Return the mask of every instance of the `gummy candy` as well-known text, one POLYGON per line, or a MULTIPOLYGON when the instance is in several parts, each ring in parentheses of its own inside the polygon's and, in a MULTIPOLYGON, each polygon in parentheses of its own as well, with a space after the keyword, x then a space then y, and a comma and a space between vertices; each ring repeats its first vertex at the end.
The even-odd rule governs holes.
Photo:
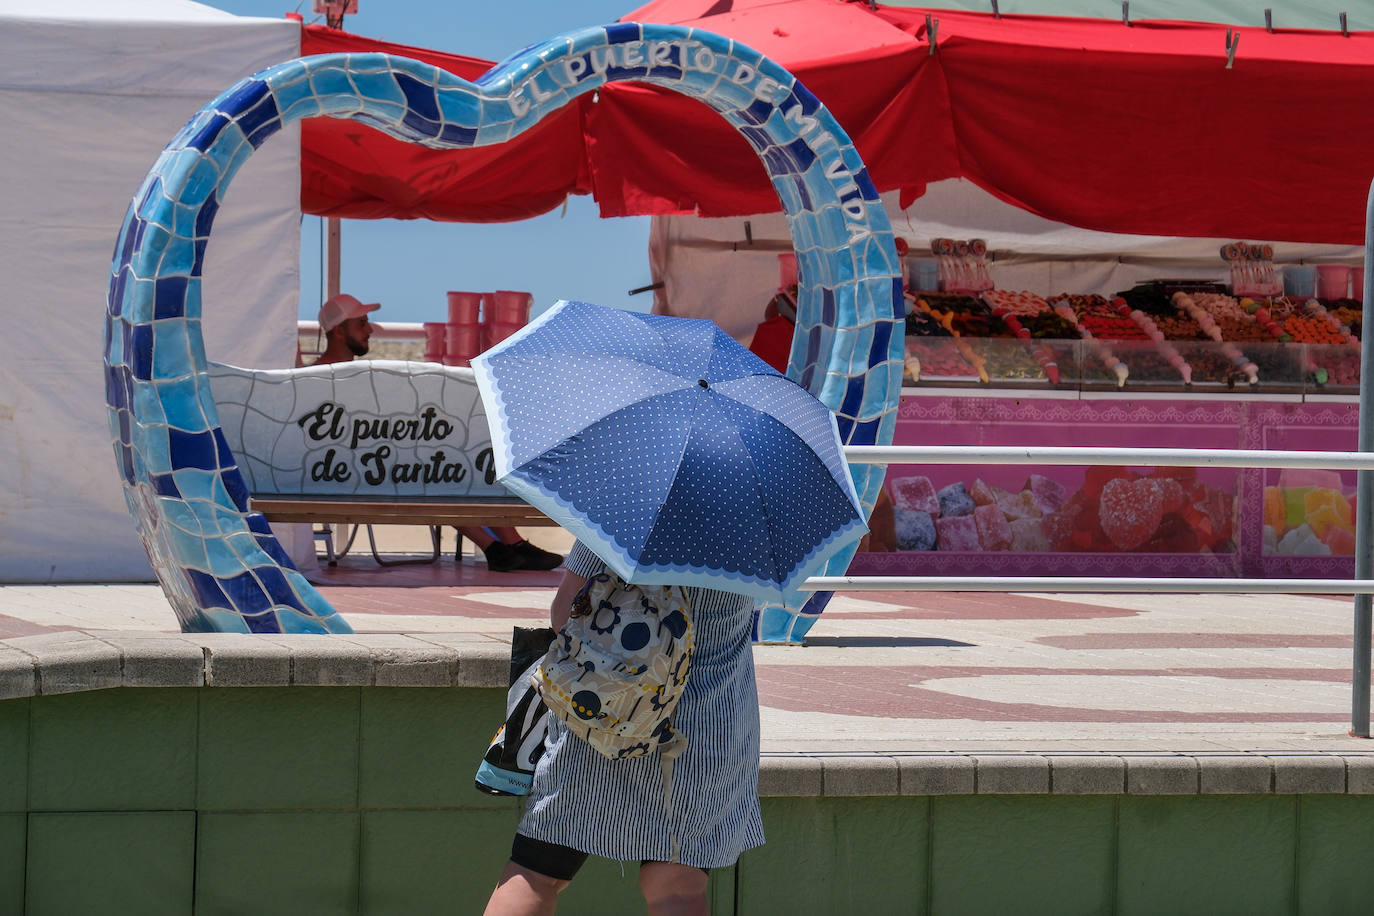
POLYGON ((997 506, 1008 520, 1023 519, 1038 519, 1044 514, 1035 503, 1034 498, 1029 490, 1022 490, 1015 493, 1003 492, 998 494, 997 506))
POLYGON ((1200 547, 1199 539, 1196 531, 1178 514, 1165 515, 1154 535, 1145 545, 1138 549, 1145 552, 1178 553, 1197 553, 1200 547))
POLYGON ((991 551, 1009 549, 1012 541, 1012 533, 1006 518, 996 504, 979 506, 972 515, 976 524, 977 536, 983 549, 991 551))
POLYGON ((1099 507, 1099 517, 1102 531, 1115 546, 1124 551, 1133 550, 1148 541, 1158 528, 1163 516, 1163 498, 1162 489, 1156 480, 1148 478, 1132 480, 1119 478, 1108 481, 1103 487, 1099 507))
MULTIPOLYGON (((1329 507, 1334 514, 1337 521, 1343 525, 1350 526, 1353 518, 1348 501, 1339 489, 1323 488, 1309 489, 1304 498, 1304 504, 1310 521, 1312 513, 1323 507, 1329 507)), ((1322 532, 1316 531, 1319 536, 1322 532)))
POLYGON ((933 485, 927 476, 913 476, 892 480, 889 486, 895 508, 900 509, 917 510, 937 516, 940 512, 940 506, 933 485))
POLYGON ((1138 476, 1122 467, 1096 466, 1086 469, 1083 490, 1087 491, 1089 496, 1098 497, 1107 483, 1113 480, 1122 479, 1133 480, 1138 476))
POLYGON ((925 511, 894 507, 894 522, 897 546, 900 551, 926 551, 934 548, 936 540, 936 527, 931 515, 925 511))
POLYGON ((1200 542, 1206 547, 1217 547, 1230 539, 1233 529, 1233 508, 1231 496, 1223 491, 1213 488, 1207 488, 1201 499, 1196 500, 1191 507, 1207 519, 1207 526, 1198 526, 1200 542), (1212 534, 1209 540, 1204 534, 1209 526, 1212 534))
POLYGON ((1287 530, 1287 510, 1282 490, 1278 487, 1267 485, 1264 489, 1263 506, 1263 513, 1264 523, 1275 531, 1276 536, 1287 530))
POLYGON ((1164 477, 1160 478, 1154 478, 1161 491, 1163 503, 1163 510, 1165 514, 1176 513, 1185 507, 1188 503, 1187 493, 1182 485, 1175 478, 1164 477))
POLYGON ((1011 533, 1011 550, 1021 552, 1047 552, 1051 550, 1050 542, 1046 534, 1044 526, 1040 519, 1016 519, 1009 522, 1009 526, 1011 533))
POLYGON ((1176 481, 1186 490, 1193 490, 1198 484, 1198 469, 1191 467, 1178 467, 1162 466, 1154 469, 1149 476, 1158 479, 1171 479, 1176 481))
POLYGON ((978 478, 970 489, 970 494, 975 504, 981 506, 996 503, 999 495, 1007 492, 1001 488, 991 485, 978 478))
POLYGON ((1297 555, 1328 555, 1332 552, 1330 547, 1319 540, 1308 525, 1302 524, 1291 530, 1280 539, 1278 546, 1278 552, 1282 554, 1297 555))
POLYGON ((1279 486, 1288 489, 1303 489, 1313 487, 1327 488, 1339 490, 1342 486, 1341 472, 1333 470, 1297 468, 1287 468, 1280 471, 1279 486))
POLYGON ((1286 519, 1288 528, 1295 528, 1304 524, 1307 515, 1306 496, 1310 490, 1310 486, 1300 488, 1283 488, 1286 510, 1286 519))
POLYGON ((1053 549, 1061 551, 1072 549, 1072 538, 1077 518, 1083 510, 1085 501, 1081 489, 1072 496, 1058 509, 1043 518, 1042 525, 1046 535, 1053 549))
POLYGON ((939 490, 937 496, 940 507, 940 514, 944 516, 959 516, 972 514, 976 505, 962 482, 955 482, 939 490))
POLYGON ((981 551, 982 547, 979 542, 977 526, 972 515, 941 518, 935 520, 937 535, 937 550, 946 551, 981 551))
POLYGON ((1355 536, 1353 532, 1343 527, 1336 525, 1332 525, 1327 528, 1324 535, 1318 535, 1322 541, 1326 544, 1334 555, 1353 555, 1355 551, 1355 536))
POLYGON ((1321 505, 1309 513, 1307 517, 1307 523, 1317 537, 1325 541, 1328 530, 1333 527, 1340 528, 1353 533, 1354 527, 1349 521, 1341 518, 1337 510, 1329 505, 1321 505))
POLYGON ((1067 496, 1067 492, 1064 486, 1058 482, 1039 474, 1031 474, 1022 490, 1030 494, 1034 505, 1038 508, 1040 516, 1046 515, 1061 507, 1067 496))

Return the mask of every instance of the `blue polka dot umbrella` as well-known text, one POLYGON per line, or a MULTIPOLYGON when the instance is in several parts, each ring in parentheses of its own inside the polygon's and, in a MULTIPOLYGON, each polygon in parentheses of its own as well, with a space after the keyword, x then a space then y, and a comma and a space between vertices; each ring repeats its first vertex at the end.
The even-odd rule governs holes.
POLYGON ((710 321, 637 313, 562 300, 521 331, 471 361, 491 428, 497 478, 509 489, 563 525, 630 583, 693 585, 747 594, 776 602, 821 568, 830 555, 863 536, 867 529, 831 412, 808 392, 759 359, 710 321))

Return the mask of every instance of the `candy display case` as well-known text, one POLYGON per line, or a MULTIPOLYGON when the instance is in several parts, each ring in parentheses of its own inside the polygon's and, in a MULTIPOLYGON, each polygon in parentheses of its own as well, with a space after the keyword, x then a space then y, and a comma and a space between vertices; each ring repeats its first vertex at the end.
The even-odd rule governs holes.
MULTIPOLYGON (((1267 294, 1236 297, 1220 282, 1154 280, 1110 296, 1071 292, 1045 296, 1018 290, 908 294, 908 369, 894 443, 903 444, 1352 450, 1357 436, 1361 303, 1268 293, 1275 278, 1261 271, 1267 294)), ((1038 575, 1292 577, 1353 576, 1355 473, 1208 468, 949 465, 889 466, 887 489, 893 508, 891 531, 875 531, 873 550, 856 556, 850 571, 862 575, 1038 575)))
POLYGON ((1045 298, 1025 291, 987 290, 978 296, 946 293, 908 293, 908 339, 923 338, 908 350, 929 372, 907 372, 907 385, 981 384, 991 389, 1052 388, 1060 390, 1229 394, 1240 392, 1269 394, 1352 393, 1358 389, 1360 304, 1348 299, 1323 303, 1315 298, 1257 298, 1229 296, 1221 283, 1153 280, 1109 298, 1091 294, 1061 294, 1045 298))
MULTIPOLYGON (((1349 577, 1353 574, 1354 472, 1204 468, 981 465, 889 465, 886 487, 893 506, 892 531, 874 530, 874 550, 857 555, 849 569, 856 575, 1054 575, 1112 576, 1349 577)), ((1173 396, 1159 392, 1131 398, 1118 392, 946 390, 914 388, 906 392, 900 406, 894 444, 985 446, 1065 446, 1350 450, 1355 447, 1359 407, 1353 398, 1303 395, 1173 396)))

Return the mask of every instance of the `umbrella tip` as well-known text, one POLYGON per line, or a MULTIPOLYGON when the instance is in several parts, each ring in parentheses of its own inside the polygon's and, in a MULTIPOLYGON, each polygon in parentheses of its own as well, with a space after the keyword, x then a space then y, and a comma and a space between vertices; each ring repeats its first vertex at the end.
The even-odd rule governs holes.
POLYGON ((709 388, 708 382, 704 379, 698 379, 698 386, 705 388, 709 388))

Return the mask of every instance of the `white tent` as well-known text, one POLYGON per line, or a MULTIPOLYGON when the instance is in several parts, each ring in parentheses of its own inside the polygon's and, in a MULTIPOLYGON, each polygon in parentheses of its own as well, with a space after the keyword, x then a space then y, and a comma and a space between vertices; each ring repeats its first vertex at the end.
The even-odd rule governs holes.
MULTIPOLYGON (((0 208, 0 307, 7 344, 0 366, 0 582, 147 581, 153 576, 123 499, 107 424, 102 369, 102 339, 106 292, 116 235, 134 191, 167 142, 198 109, 245 75, 300 54, 298 22, 240 17, 184 0, 0 0, 0 208)), ((299 277, 299 132, 289 128, 273 138, 243 167, 219 211, 206 255, 203 329, 209 359, 241 366, 290 367, 295 356, 299 277)))
MULTIPOLYGON (((1315 261, 1362 264, 1363 248, 1255 239, 1198 239, 1106 233, 1081 229, 1051 221, 1003 203, 967 181, 953 179, 935 183, 905 211, 899 207, 896 193, 882 195, 896 236, 907 239, 913 257, 930 257, 929 242, 934 238, 982 238, 988 243, 992 276, 997 288, 1028 291, 1047 296, 1065 292, 1109 295, 1149 279, 1180 278, 1223 281, 1228 275, 1220 256, 1221 245, 1236 241, 1273 243, 1276 265, 1315 261)), ((782 214, 776 213, 747 217, 705 219, 693 216, 654 217, 650 234, 650 258, 654 277, 665 285, 655 292, 655 311, 713 319, 732 336, 748 341, 780 282, 777 253, 794 250, 782 214)))

